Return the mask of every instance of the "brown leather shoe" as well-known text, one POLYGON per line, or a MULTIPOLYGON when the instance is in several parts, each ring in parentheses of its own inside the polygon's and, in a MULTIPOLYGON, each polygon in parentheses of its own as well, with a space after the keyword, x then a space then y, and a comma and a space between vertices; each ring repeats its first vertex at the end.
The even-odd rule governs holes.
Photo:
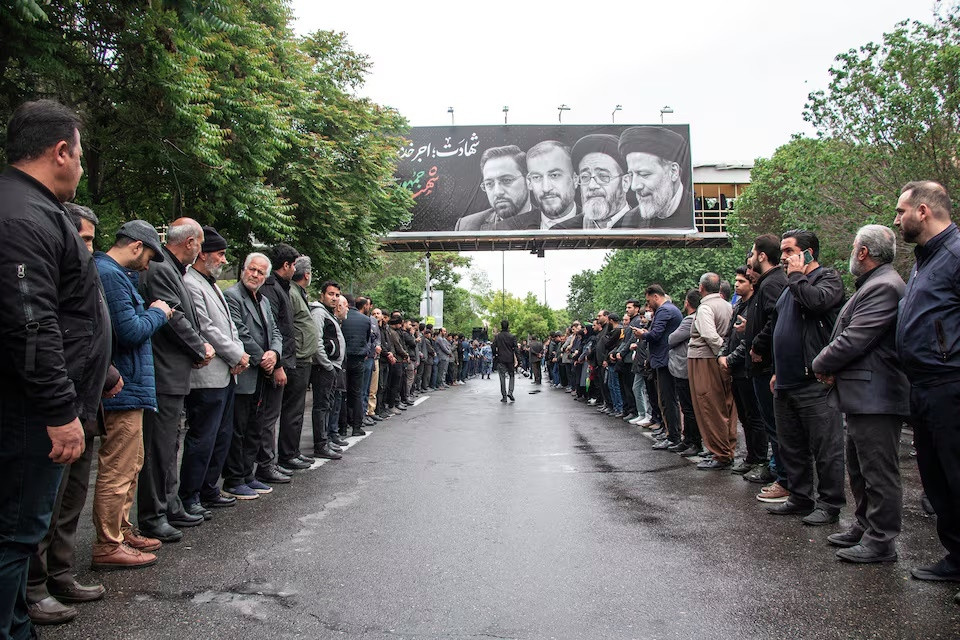
POLYGON ((115 546, 95 545, 90 569, 99 570, 132 569, 150 566, 157 562, 157 558, 154 554, 142 552, 125 544, 115 546))
POLYGON ((101 599, 104 595, 106 591, 103 585, 81 585, 75 579, 71 579, 68 583, 57 583, 52 581, 48 581, 47 585, 49 593, 62 603, 78 603, 95 601, 101 599))
POLYGON ((55 598, 51 596, 35 603, 28 603, 28 614, 32 622, 37 625, 57 625, 69 622, 77 616, 78 612, 76 608, 64 605, 55 598))
POLYGON ((139 530, 133 529, 128 531, 123 532, 124 543, 134 549, 144 552, 152 552, 162 548, 162 542, 158 539, 146 537, 140 534, 139 530))

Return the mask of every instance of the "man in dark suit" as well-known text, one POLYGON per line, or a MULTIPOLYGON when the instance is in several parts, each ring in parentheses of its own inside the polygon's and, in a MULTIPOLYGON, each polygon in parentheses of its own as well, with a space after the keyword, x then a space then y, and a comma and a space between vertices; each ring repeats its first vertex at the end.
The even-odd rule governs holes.
POLYGON ((516 402, 513 394, 515 383, 515 368, 519 352, 518 346, 515 336, 509 332, 509 324, 508 320, 501 320, 501 330, 494 339, 492 348, 493 358, 499 373, 502 398, 501 402, 507 402, 508 398, 512 402, 516 402), (506 379, 509 375, 509 390, 506 384, 506 379))
POLYGON ((232 318, 249 359, 249 367, 238 375, 235 394, 233 438, 224 469, 223 493, 239 500, 250 500, 272 492, 272 488, 255 478, 254 465, 269 418, 264 405, 264 399, 273 380, 273 373, 282 356, 283 337, 276 323, 269 301, 259 292, 271 270, 271 261, 263 253, 251 253, 246 258, 239 282, 227 289, 224 293, 232 318))
POLYGON ((899 438, 904 417, 909 415, 909 383, 899 364, 895 347, 896 313, 906 285, 891 264, 895 256, 896 237, 889 228, 879 225, 867 225, 859 230, 854 241, 849 270, 856 278, 856 292, 841 310, 828 344, 813 361, 813 368, 822 383, 833 386, 846 422, 847 469, 856 506, 856 521, 849 530, 828 536, 828 542, 842 548, 835 553, 840 559, 861 563, 893 561, 897 559, 895 540, 901 530, 902 508, 902 489, 898 460, 899 438))
POLYGON ((660 126, 636 126, 622 131, 619 141, 619 151, 625 159, 628 170, 629 187, 635 192, 639 204, 627 215, 628 221, 622 226, 636 228, 694 228, 692 194, 688 178, 685 185, 684 174, 690 164, 689 147, 683 136, 660 126))
POLYGON ((538 143, 527 151, 527 184, 540 213, 535 217, 536 210, 508 219, 505 223, 516 221, 512 228, 527 228, 547 230, 582 229, 583 217, 577 206, 576 197, 578 178, 573 163, 569 146, 554 140, 547 140, 538 143))
POLYGON ((195 262, 201 251, 204 235, 201 226, 192 218, 179 218, 168 227, 163 260, 141 275, 138 288, 147 306, 158 300, 166 302, 174 311, 172 318, 152 336, 158 412, 145 412, 143 425, 144 459, 138 485, 138 522, 142 535, 165 542, 175 542, 183 537, 177 527, 197 526, 203 522, 203 517, 186 513, 178 494, 177 454, 181 413, 189 391, 192 368, 207 366, 216 354, 214 349, 199 333, 200 327, 192 296, 183 279, 186 269, 195 262))
MULTIPOLYGON (((489 148, 481 156, 482 180, 480 186, 487 196, 490 208, 477 213, 466 215, 457 220, 454 231, 485 231, 514 228, 526 228, 518 226, 507 226, 508 220, 516 216, 531 213, 532 207, 525 177, 527 171, 526 154, 515 145, 489 148)), ((539 220, 538 214, 534 219, 539 220)))

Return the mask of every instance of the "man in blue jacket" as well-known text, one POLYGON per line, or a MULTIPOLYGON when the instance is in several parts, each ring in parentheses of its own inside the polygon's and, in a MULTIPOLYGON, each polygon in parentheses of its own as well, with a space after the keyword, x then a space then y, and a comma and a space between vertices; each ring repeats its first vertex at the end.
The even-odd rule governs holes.
POLYGON ((681 442, 680 415, 676 395, 674 379, 669 371, 669 336, 681 325, 682 317, 678 308, 667 299, 664 289, 658 284, 652 284, 646 288, 646 300, 649 307, 654 313, 649 329, 633 328, 634 332, 649 344, 650 364, 655 373, 659 401, 666 438, 654 444, 652 448, 664 450, 681 442))
POLYGON ((947 551, 947 556, 931 566, 913 568, 912 575, 921 580, 960 581, 960 467, 957 463, 960 449, 960 421, 957 410, 960 405, 960 258, 960 231, 951 221, 951 200, 945 188, 937 182, 909 182, 902 190, 897 205, 895 222, 905 242, 915 243, 916 262, 899 308, 896 342, 898 356, 911 385, 910 401, 918 465, 924 489, 937 515, 937 529, 940 540, 947 551))
POLYGON ((152 553, 162 545, 158 540, 143 537, 132 527, 129 517, 144 456, 142 431, 144 410, 157 411, 151 336, 172 316, 172 309, 162 300, 154 301, 147 309, 136 287, 140 272, 148 269, 150 261, 160 262, 164 259, 158 234, 152 225, 142 220, 133 220, 123 225, 117 233, 115 243, 106 253, 98 252, 94 256, 100 275, 116 338, 113 362, 126 383, 118 395, 103 400, 105 430, 98 453, 98 467, 93 506, 93 517, 96 539, 93 549, 92 569, 138 568, 155 564, 156 556, 152 553))

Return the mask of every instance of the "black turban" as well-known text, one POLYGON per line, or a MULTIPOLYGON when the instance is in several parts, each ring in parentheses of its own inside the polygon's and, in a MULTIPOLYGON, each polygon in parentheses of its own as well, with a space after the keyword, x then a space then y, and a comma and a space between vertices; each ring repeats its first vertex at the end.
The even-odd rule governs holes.
POLYGON ((573 147, 571 155, 573 164, 575 171, 579 173, 579 166, 584 157, 591 153, 603 153, 613 158, 620 167, 622 171, 626 171, 626 164, 624 159, 618 149, 618 140, 616 136, 605 134, 589 134, 578 140, 573 147))

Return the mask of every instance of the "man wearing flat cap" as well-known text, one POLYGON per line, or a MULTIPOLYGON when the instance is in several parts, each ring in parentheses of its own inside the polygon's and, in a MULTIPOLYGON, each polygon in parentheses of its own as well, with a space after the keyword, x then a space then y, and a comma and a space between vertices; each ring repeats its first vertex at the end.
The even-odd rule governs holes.
POLYGON ((525 177, 527 172, 526 155, 516 144, 490 148, 481 155, 482 180, 480 186, 487 196, 491 208, 464 216, 457 220, 454 231, 485 231, 502 229, 539 228, 539 211, 531 213, 533 209, 525 177), (517 216, 524 216, 517 220, 510 220, 517 216))
POLYGON ((689 165, 689 147, 684 137, 664 127, 652 126, 635 126, 622 131, 619 141, 619 150, 626 161, 629 179, 628 185, 636 194, 638 205, 631 213, 638 219, 637 228, 694 228, 692 196, 688 185, 684 185, 684 171, 689 165))
POLYGON ((236 498, 222 495, 218 484, 232 441, 234 412, 235 376, 248 369, 250 356, 245 351, 225 297, 217 283, 226 262, 227 241, 212 226, 203 226, 204 238, 198 258, 187 270, 184 276, 184 283, 192 298, 199 324, 199 334, 214 348, 216 355, 206 367, 190 370, 190 391, 185 400, 187 423, 180 473, 179 495, 186 513, 209 518, 212 514, 209 509, 234 506, 236 498))
POLYGON ((124 380, 124 386, 116 396, 103 399, 104 433, 98 453, 98 468, 93 505, 93 518, 96 540, 93 548, 92 569, 135 568, 155 564, 156 556, 150 552, 160 547, 160 541, 140 536, 130 523, 130 513, 144 456, 142 431, 145 411, 156 412, 157 406, 151 337, 168 322, 174 312, 164 300, 153 301, 147 309, 137 289, 140 272, 147 270, 151 261, 164 262, 164 256, 157 231, 145 220, 132 220, 119 228, 114 245, 106 252, 94 254, 116 338, 112 361, 124 380))
POLYGON ((626 192, 629 186, 629 178, 626 172, 626 164, 618 149, 618 140, 615 136, 607 134, 589 134, 577 141, 572 150, 572 161, 577 170, 580 187, 583 216, 583 229, 594 230, 621 228, 635 227, 632 213, 626 198, 626 192))

